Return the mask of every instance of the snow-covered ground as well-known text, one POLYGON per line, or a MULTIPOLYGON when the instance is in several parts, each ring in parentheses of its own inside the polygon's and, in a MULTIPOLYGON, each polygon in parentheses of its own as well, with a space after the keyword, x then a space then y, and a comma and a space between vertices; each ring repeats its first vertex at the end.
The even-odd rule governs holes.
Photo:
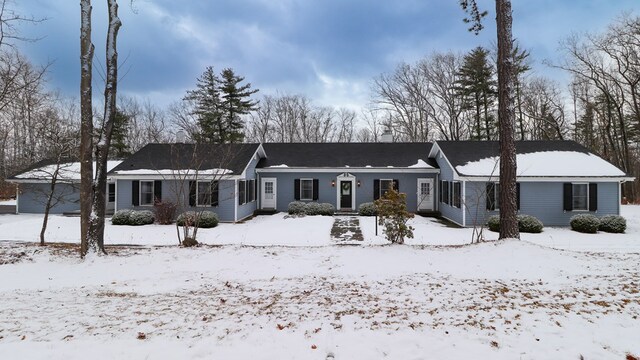
POLYGON ((2 205, 15 206, 17 202, 15 199, 10 199, 12 200, 0 200, 0 205, 2 205))
MULTIPOLYGON (((0 239, 0 258, 0 298, 0 359, 213 359, 325 359, 330 352, 337 359, 580 359, 624 359, 626 354, 640 355, 640 206, 625 206, 623 211, 628 220, 627 235, 600 234, 584 236, 566 229, 546 229, 542 234, 522 236, 526 241, 490 242, 466 246, 391 246, 375 236, 372 218, 360 218, 366 246, 337 246, 330 238, 331 217, 286 218, 282 215, 259 217, 240 225, 222 224, 218 228, 200 231, 199 240, 212 245, 189 249, 174 246, 110 247, 111 255, 79 261, 73 245, 41 247, 13 240, 36 241, 41 217, 25 215, 0 215, 0 239)), ((419 216, 412 221, 417 235, 408 245, 460 245, 470 243, 471 230, 452 228, 419 216)), ((176 244, 174 226, 115 227, 107 225, 108 244, 176 244)), ((75 242, 78 218, 52 217, 49 241, 75 242)), ((498 235, 486 232, 488 239, 498 235)))

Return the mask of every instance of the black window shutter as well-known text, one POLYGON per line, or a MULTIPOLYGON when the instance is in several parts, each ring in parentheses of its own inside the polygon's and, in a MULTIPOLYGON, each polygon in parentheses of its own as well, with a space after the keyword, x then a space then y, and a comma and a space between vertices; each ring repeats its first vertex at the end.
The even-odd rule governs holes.
POLYGON ((598 198, 597 200, 598 194, 597 187, 597 183, 590 183, 589 186, 589 211, 597 211, 598 205, 598 198))
POLYGON ((573 195, 572 184, 570 183, 564 183, 563 186, 563 203, 564 211, 572 211, 573 209, 573 195))
POLYGON ((395 191, 399 192, 399 181, 396 179, 393 180, 393 185, 395 191))
POLYGON ((139 206, 139 182, 140 184, 139 180, 136 180, 132 181, 132 205, 135 206, 139 206))
POLYGON ((191 207, 196 206, 196 182, 194 181, 189 181, 189 204, 191 207))
POLYGON ((319 196, 319 180, 317 179, 313 179, 313 200, 318 200, 319 196))
POLYGON ((378 179, 374 179, 374 184, 373 186, 374 190, 373 198, 374 200, 378 200, 380 196, 380 180, 378 179))
POLYGON ((520 194, 520 183, 516 183, 516 193, 517 209, 520 210, 520 203, 521 199, 520 194))
POLYGON ((158 180, 154 181, 154 203, 162 200, 162 182, 161 180, 158 180))
POLYGON ((444 187, 444 182, 445 181, 441 180, 439 182, 439 200, 442 204, 444 201, 443 202, 444 197, 443 195, 444 187))
POLYGON ((495 210, 495 187, 493 183, 487 183, 486 188, 486 209, 489 210, 495 210))
POLYGON ((294 199, 296 200, 300 200, 300 179, 295 179, 294 182, 294 199))
POLYGON ((219 193, 218 190, 218 181, 212 181, 210 187, 211 185, 211 206, 218 206, 219 193))

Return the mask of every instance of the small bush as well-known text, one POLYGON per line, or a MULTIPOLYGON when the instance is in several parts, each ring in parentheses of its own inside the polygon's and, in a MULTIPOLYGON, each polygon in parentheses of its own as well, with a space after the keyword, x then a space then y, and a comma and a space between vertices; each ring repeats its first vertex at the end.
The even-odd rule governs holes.
POLYGON ((115 225, 129 225, 130 221, 130 217, 132 210, 119 210, 114 213, 114 214, 111 219, 112 224, 115 225))
POLYGON ((315 202, 310 202, 305 204, 304 209, 304 214, 313 216, 314 215, 320 215, 321 210, 321 206, 319 203, 315 202))
POLYGON ((213 212, 209 211, 196 212, 192 211, 188 211, 179 215, 176 221, 178 226, 185 226, 185 223, 190 226, 196 226, 200 228, 212 228, 218 226, 219 220, 217 214, 213 212))
POLYGON ((359 207, 358 212, 360 216, 375 216, 377 213, 375 205, 373 202, 368 202, 366 203, 362 203, 359 207))
POLYGON ((288 213, 292 215, 304 215, 305 213, 305 205, 307 205, 303 202, 297 201, 295 201, 288 204, 288 213))
POLYGON ((333 216, 333 215, 335 212, 335 208, 332 204, 328 203, 323 203, 319 204, 319 215, 328 216, 333 216))
POLYGON ((493 215, 488 218, 487 226, 488 225, 489 230, 496 232, 499 232, 500 228, 500 219, 498 215, 493 215))
POLYGON ((176 208, 176 204, 169 202, 165 202, 159 201, 154 204, 154 212, 156 221, 160 224, 167 225, 173 223, 175 218, 176 208))
MULTIPOLYGON (((544 226, 542 222, 535 217, 530 215, 523 215, 525 214, 516 216, 518 219, 519 231, 523 233, 539 233, 543 231, 544 226)), ((490 230, 496 232, 500 232, 500 220, 499 215, 493 215, 488 218, 487 225, 490 230)))
POLYGON ((624 233, 626 229, 626 220, 624 217, 617 215, 607 215, 600 218, 599 230, 610 233, 624 233))
POLYGON ((298 201, 295 201, 288 204, 288 213, 292 215, 319 215, 332 216, 335 212, 335 208, 332 204, 328 203, 322 203, 312 202, 306 203, 298 201))
POLYGON ((132 211, 129 218, 129 225, 135 225, 133 226, 152 224, 154 223, 154 217, 153 213, 149 210, 142 210, 140 211, 132 211))
POLYGON ((525 233, 542 233, 544 226, 542 222, 534 216, 528 215, 518 215, 519 231, 525 233))
POLYGON ((595 216, 591 214, 578 214, 571 217, 570 221, 570 225, 572 230, 584 233, 596 233, 600 225, 600 220, 595 216))

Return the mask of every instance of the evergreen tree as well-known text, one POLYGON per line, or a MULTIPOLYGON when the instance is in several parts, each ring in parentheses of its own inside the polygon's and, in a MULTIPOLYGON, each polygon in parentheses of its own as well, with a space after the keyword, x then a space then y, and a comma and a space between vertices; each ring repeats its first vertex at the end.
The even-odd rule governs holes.
POLYGON ((194 141, 202 143, 224 143, 228 131, 222 118, 221 100, 219 87, 221 82, 215 73, 213 67, 209 66, 197 80, 196 90, 188 90, 184 100, 193 102, 194 108, 192 113, 196 118, 199 131, 196 135, 194 141))
POLYGON ((495 102, 497 93, 496 88, 495 71, 489 60, 489 51, 481 47, 477 47, 464 56, 462 65, 459 71, 460 80, 456 83, 456 89, 460 95, 464 98, 465 107, 474 112, 474 134, 470 137, 480 140, 482 139, 491 140, 495 138, 496 120, 494 115, 490 113, 490 109, 495 102))
POLYGON ((113 127, 112 129, 111 148, 113 152, 111 155, 115 158, 120 159, 131 155, 128 142, 128 134, 129 130, 130 118, 128 114, 126 114, 119 109, 116 110, 113 127))
POLYGON ((234 143, 242 142, 244 139, 244 122, 241 116, 247 114, 257 108, 257 102, 249 98, 259 90, 255 89, 251 90, 251 84, 249 83, 242 85, 245 77, 237 76, 231 68, 227 68, 222 71, 221 76, 220 91, 222 99, 221 109, 224 123, 227 130, 225 142, 234 143))

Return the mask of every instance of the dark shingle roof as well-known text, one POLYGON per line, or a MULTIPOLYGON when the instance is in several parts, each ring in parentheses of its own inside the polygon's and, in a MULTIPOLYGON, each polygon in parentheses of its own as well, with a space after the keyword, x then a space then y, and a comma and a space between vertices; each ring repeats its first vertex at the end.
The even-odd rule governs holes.
POLYGON ((420 159, 437 169, 437 163, 427 157, 432 143, 267 143, 263 144, 267 157, 259 162, 258 167, 265 167, 283 165, 290 167, 325 168, 342 167, 363 167, 367 166, 376 167, 407 167, 416 164, 420 159))
MULTIPOLYGON (((460 166, 483 159, 499 156, 499 141, 437 141, 437 144, 443 152, 453 167, 460 166)), ((549 140, 545 141, 515 141, 517 155, 523 154, 558 151, 567 152, 574 152, 586 154, 593 154, 588 149, 574 141, 566 140, 549 140)), ((551 162, 555 159, 549 158, 551 162)), ((570 166, 575 164, 566 164, 570 166)))
POLYGON ((147 169, 153 170, 216 169, 230 169, 234 175, 239 175, 246 167, 260 144, 197 144, 175 143, 173 144, 148 144, 112 170, 110 174, 120 171, 142 170, 147 169))

